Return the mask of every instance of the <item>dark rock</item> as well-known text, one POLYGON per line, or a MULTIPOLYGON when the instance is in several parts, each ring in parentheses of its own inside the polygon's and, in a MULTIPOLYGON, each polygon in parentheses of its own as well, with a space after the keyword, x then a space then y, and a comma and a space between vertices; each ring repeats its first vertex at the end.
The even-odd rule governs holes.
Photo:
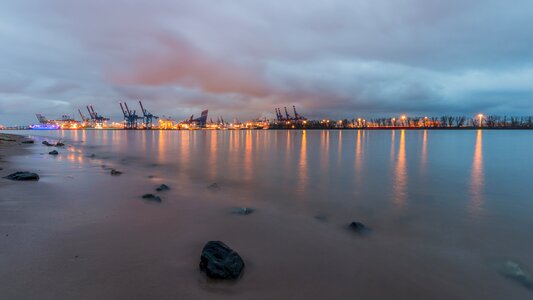
POLYGON ((34 144, 34 141, 32 140, 25 140, 20 143, 24 144, 34 144))
POLYGON ((43 141, 42 144, 48 146, 55 146, 47 141, 43 141))
POLYGON ((255 210, 255 209, 243 207, 238 207, 240 208, 236 208, 232 209, 232 213, 234 214, 243 215, 248 215, 254 212, 255 210))
POLYGON ((54 155, 58 155, 59 154, 57 150, 52 150, 54 151, 51 151, 47 154, 54 155))
POLYGON ((122 172, 114 169, 111 169, 110 174, 113 176, 117 176, 122 174, 122 172))
POLYGON ((238 279, 245 265, 239 254, 220 241, 209 241, 204 247, 202 251, 200 265, 200 270, 205 272, 208 277, 216 279, 238 279))
POLYGON ((170 189, 170 187, 165 184, 161 184, 160 186, 156 188, 156 191, 166 191, 170 189))
POLYGON ((59 141, 54 145, 57 147, 61 147, 65 146, 65 144, 59 141))
POLYGON ((146 177, 151 179, 156 177, 153 175, 149 175, 146 177))
POLYGON ((503 266, 500 272, 503 276, 515 281, 523 286, 528 289, 533 290, 533 277, 525 272, 518 263, 511 261, 507 261, 503 266))
POLYGON ((151 194, 146 194, 141 197, 146 200, 158 202, 162 202, 162 199, 158 196, 151 194))
POLYGON ((220 188, 218 184, 216 183, 214 183, 210 185, 206 188, 210 189, 214 189, 212 190, 218 189, 220 188))
POLYGON ((20 172, 16 172, 4 177, 4 178, 16 181, 35 181, 39 180, 39 178, 38 174, 24 171, 18 171, 20 172))
POLYGON ((93 153, 89 155, 89 158, 95 158, 96 156, 97 155, 93 153))
POLYGON ((355 222, 351 222, 349 226, 349 229, 358 233, 365 233, 369 231, 369 228, 367 227, 362 223, 354 221, 355 222))
POLYGON ((323 222, 327 221, 327 216, 324 214, 319 214, 314 216, 315 218, 316 219, 323 222))

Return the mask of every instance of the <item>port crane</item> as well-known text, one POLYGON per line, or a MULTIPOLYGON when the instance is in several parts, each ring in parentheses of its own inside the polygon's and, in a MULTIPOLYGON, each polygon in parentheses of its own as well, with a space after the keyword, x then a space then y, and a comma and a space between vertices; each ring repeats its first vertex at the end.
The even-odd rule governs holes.
POLYGON ((79 108, 78 111, 79 113, 83 123, 89 123, 90 121, 90 119, 85 117, 79 108))
POLYGON ((302 120, 306 120, 306 118, 297 113, 296 108, 293 104, 294 118, 294 120, 300 121, 302 120))
POLYGON ((121 103, 123 102, 119 103, 124 116, 124 129, 137 129, 138 127, 138 120, 143 118, 137 115, 135 110, 131 111, 125 102, 121 103))
POLYGON ((290 120, 291 118, 287 110, 287 107, 284 107, 285 114, 286 116, 286 120, 290 120))
POLYGON ((156 120, 160 117, 156 116, 155 116, 146 109, 143 106, 142 102, 140 100, 139 102, 143 116, 142 118, 143 120, 145 130, 146 129, 151 129, 153 125, 153 120, 156 119, 156 120))
POLYGON ((296 111, 296 107, 293 105, 294 118, 293 116, 292 118, 288 112, 287 107, 284 107, 284 111, 285 115, 284 117, 280 108, 275 108, 275 112, 277 120, 281 122, 284 121, 303 121, 307 119, 301 115, 296 111))
MULTIPOLYGON (((91 121, 95 126, 96 127, 102 127, 102 126, 105 121, 109 121, 109 118, 103 117, 103 116, 98 114, 94 109, 92 105, 91 105, 86 106, 86 107, 89 113, 91 121)), ((81 115, 81 110, 80 113, 81 115)), ((82 118, 83 120, 83 115, 82 118)))

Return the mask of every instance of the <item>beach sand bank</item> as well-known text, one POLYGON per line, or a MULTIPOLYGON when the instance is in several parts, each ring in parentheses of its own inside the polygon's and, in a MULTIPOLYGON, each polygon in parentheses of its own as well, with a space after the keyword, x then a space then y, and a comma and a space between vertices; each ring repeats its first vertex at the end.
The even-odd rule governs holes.
MULTIPOLYGON (((19 155, 24 155, 29 153, 28 149, 33 144, 26 144, 22 142, 32 141, 31 140, 21 135, 9 134, 4 133, 0 133, 0 177, 3 177, 15 171, 13 164, 9 164, 8 158, 19 155)), ((0 186, 5 185, 10 183, 6 180, 0 180, 0 186)))
MULTIPOLYGON (((471 240, 465 238, 466 246, 451 237, 466 231, 473 236, 480 236, 475 229, 463 230, 458 219, 449 214, 432 218, 430 223, 418 223, 428 211, 421 210, 415 215, 394 215, 383 209, 374 201, 367 206, 346 209, 331 197, 314 204, 310 198, 288 198, 275 190, 256 185, 250 175, 249 185, 224 179, 236 165, 240 177, 247 178, 253 169, 246 169, 248 156, 238 157, 229 166, 197 173, 199 160, 226 159, 234 156, 222 154, 218 157, 201 156, 200 147, 182 148, 189 145, 186 139, 170 139, 151 144, 149 138, 133 145, 135 134, 146 139, 146 132, 93 132, 97 134, 116 135, 116 139, 107 144, 114 148, 110 152, 99 146, 100 139, 93 142, 80 131, 79 137, 66 140, 66 147, 47 147, 41 143, 45 138, 35 136, 34 147, 25 147, 20 137, 5 136, 9 141, 3 141, 4 176, 15 171, 37 172, 41 177, 38 182, 17 182, 1 179, 0 218, 0 298, 6 299, 339 299, 358 296, 367 299, 527 299, 530 291, 501 276, 484 261, 485 257, 467 247, 471 240), (220 240, 237 251, 246 264, 242 278, 235 282, 212 282, 199 271, 201 249, 209 240, 220 240), (139 149, 132 151, 135 145, 154 145, 154 149, 188 149, 179 156, 175 153, 158 155, 139 149), (367 236, 358 236, 345 227, 353 221, 365 222, 373 231, 367 236), (235 207, 250 207, 256 210, 247 216, 233 213, 235 207), (162 202, 146 201, 141 195, 151 192, 162 197, 162 202), (158 193, 154 190, 162 184, 169 184, 170 190, 158 193), (123 172, 119 177, 110 175, 111 167, 123 172), (53 149, 58 149, 59 155, 47 155, 53 149), (208 188, 217 181, 219 189, 208 188), (177 157, 183 158, 174 167, 177 157), (327 218, 317 218, 323 212, 327 218)), ((484 248, 498 254, 508 243, 503 242, 484 248)), ((528 259, 517 246, 516 255, 506 254, 520 262, 528 259)), ((219 153, 229 147, 209 148, 209 153, 219 153)), ((199 140, 203 135, 187 133, 199 140)))

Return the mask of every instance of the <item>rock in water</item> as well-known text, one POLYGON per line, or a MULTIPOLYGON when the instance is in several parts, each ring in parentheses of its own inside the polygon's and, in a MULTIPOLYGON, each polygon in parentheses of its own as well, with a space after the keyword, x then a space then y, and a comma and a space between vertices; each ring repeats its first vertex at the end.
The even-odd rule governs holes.
POLYGON ((39 180, 39 178, 38 174, 29 172, 21 171, 17 172, 16 172, 4 177, 4 178, 16 181, 35 181, 39 180))
POLYGON ((48 146, 55 146, 47 141, 43 141, 42 144, 48 146))
POLYGON ((254 212, 255 210, 251 208, 241 207, 243 208, 238 207, 240 208, 234 208, 232 211, 233 214, 246 215, 248 215, 254 212))
POLYGON ((114 176, 120 175, 123 173, 120 171, 118 171, 114 169, 113 168, 110 172, 110 174, 114 176))
POLYGON ((528 289, 533 290, 533 277, 525 272, 520 266, 520 265, 516 263, 511 261, 506 261, 501 270, 502 275, 519 283, 528 289))
POLYGON ((59 154, 57 150, 52 150, 54 151, 50 151, 49 154, 52 155, 58 155, 59 154))
POLYGON ((200 265, 200 270, 205 272, 208 277, 215 279, 237 279, 240 275, 245 265, 239 254, 220 241, 209 241, 204 247, 202 251, 200 265))
POLYGON ((146 194, 141 197, 146 200, 158 202, 162 202, 162 199, 158 196, 156 196, 152 194, 146 194))
POLYGON ((327 221, 327 216, 324 214, 319 214, 314 216, 315 218, 316 219, 323 222, 327 221))
POLYGON ((24 144, 34 144, 34 141, 32 140, 25 140, 20 143, 24 144))
POLYGON ((165 184, 161 184, 160 186, 156 188, 156 191, 166 191, 170 189, 169 186, 168 186, 165 184))
POLYGON ((206 188, 213 190, 219 189, 219 185, 216 183, 214 183, 210 185, 206 188))
POLYGON ((350 223, 349 228, 350 229, 358 233, 365 233, 370 229, 367 227, 362 223, 355 221, 350 223))

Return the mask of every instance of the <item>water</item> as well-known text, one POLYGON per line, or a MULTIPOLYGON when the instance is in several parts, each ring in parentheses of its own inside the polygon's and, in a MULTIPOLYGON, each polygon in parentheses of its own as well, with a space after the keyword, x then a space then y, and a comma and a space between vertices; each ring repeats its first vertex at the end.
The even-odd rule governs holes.
POLYGON ((71 144, 57 157, 39 154, 50 150, 37 144, 32 155, 12 159, 26 169, 38 170, 43 177, 37 184, 11 185, 4 188, 5 196, 0 209, 12 209, 0 226, 4 231, 17 229, 19 240, 2 250, 14 256, 2 269, 10 274, 11 295, 94 299, 103 297, 146 298, 318 299, 357 296, 367 299, 408 298, 459 299, 526 299, 533 295, 529 289, 498 271, 507 261, 518 263, 525 272, 533 273, 532 204, 533 131, 137 131, 100 131, 25 132, 40 140, 44 137, 61 138, 71 144), (241 254, 247 264, 244 275, 236 284, 210 282, 198 272, 199 253, 207 240, 222 240, 241 254), (160 193, 163 203, 149 203, 139 198, 163 182, 172 190, 160 193), (349 231, 346 226, 353 221, 361 221, 373 230, 362 237, 349 231), (234 207, 251 207, 255 212, 246 216, 231 214, 234 207), (124 171, 123 175, 111 178, 108 167, 124 171), (216 181, 218 189, 206 188, 216 181))

